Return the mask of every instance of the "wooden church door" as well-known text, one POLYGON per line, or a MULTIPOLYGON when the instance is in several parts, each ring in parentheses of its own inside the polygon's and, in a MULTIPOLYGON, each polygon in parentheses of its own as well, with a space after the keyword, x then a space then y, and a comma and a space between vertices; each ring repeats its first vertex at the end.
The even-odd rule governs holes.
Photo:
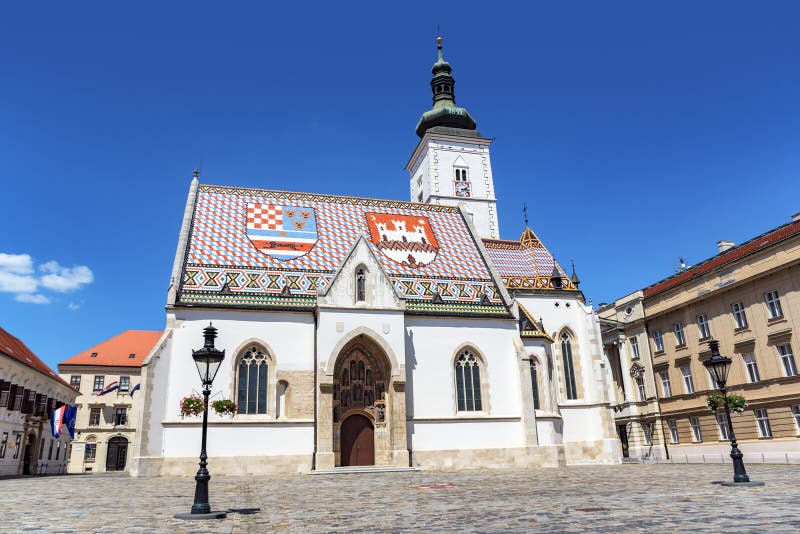
POLYGON ((349 417, 342 423, 340 431, 341 443, 341 466, 363 466, 374 465, 374 429, 372 424, 368 418, 360 414, 356 414, 349 417))

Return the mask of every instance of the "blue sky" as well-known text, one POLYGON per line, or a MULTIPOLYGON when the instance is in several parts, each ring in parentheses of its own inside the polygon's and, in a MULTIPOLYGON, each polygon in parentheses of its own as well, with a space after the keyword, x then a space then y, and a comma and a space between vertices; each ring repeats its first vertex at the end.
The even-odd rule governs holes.
POLYGON ((403 168, 417 141, 413 130, 421 113, 430 107, 430 67, 435 59, 435 27, 441 23, 447 59, 453 64, 458 104, 467 107, 484 135, 496 138, 491 151, 503 238, 517 238, 522 229, 522 202, 528 203, 531 226, 566 268, 574 258, 587 298, 606 302, 671 274, 681 256, 693 264, 716 253, 716 240, 743 241, 783 223, 800 210, 800 32, 800 3, 699 2, 439 3, 300 3, 290 6, 258 2, 216 3, 7 3, 0 7, 0 178, 4 224, 0 236, 0 325, 22 339, 51 366, 126 329, 161 329, 165 323, 164 302, 192 168, 202 165, 201 181, 208 183, 408 199, 408 178, 403 168))

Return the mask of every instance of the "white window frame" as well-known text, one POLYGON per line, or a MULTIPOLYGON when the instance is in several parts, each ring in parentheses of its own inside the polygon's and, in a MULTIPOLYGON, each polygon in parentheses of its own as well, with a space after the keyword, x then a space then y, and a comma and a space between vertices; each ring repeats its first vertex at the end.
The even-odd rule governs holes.
POLYGON ((654 330, 653 334, 653 338, 657 353, 658 352, 660 352, 664 350, 663 338, 661 333, 660 330, 654 330))
POLYGON ((780 302, 780 298, 777 290, 772 290, 763 294, 770 315, 770 319, 774 319, 778 318, 783 317, 782 307, 780 302))
POLYGON ((706 373, 708 377, 709 385, 709 389, 714 390, 719 389, 719 387, 710 369, 706 368, 706 373))
POLYGON ((758 370, 757 362, 755 356, 753 352, 743 353, 743 360, 745 367, 745 373, 749 383, 756 383, 760 381, 760 374, 758 370))
POLYGON ((640 357, 640 353, 639 349, 638 340, 636 337, 631 337, 633 338, 629 338, 629 340, 631 347, 633 355, 633 359, 639 359, 640 357))
POLYGON ((686 341, 684 331, 684 327, 683 322, 673 323, 673 331, 675 335, 676 339, 676 346, 686 346, 686 341))
POLYGON ((672 444, 679 444, 679 437, 677 425, 677 421, 674 419, 670 419, 666 422, 668 423, 668 427, 670 434, 670 439, 672 444))
POLYGON ((122 392, 128 392, 130 388, 130 376, 120 376, 119 383, 119 391, 122 392))
POLYGON ((798 435, 800 435, 800 404, 796 404, 791 406, 790 408, 795 422, 796 428, 798 435))
POLYGON ((696 316, 696 321, 699 329, 700 339, 706 339, 711 337, 707 316, 705 313, 700 315, 696 316))
POLYGON ((699 417, 694 416, 689 418, 689 420, 692 433, 692 441, 696 443, 702 443, 702 432, 700 424, 699 417))
POLYGON ((694 388, 693 378, 690 366, 685 366, 680 368, 683 378, 685 392, 688 394, 691 394, 695 392, 695 386, 694 388))
POLYGON ((668 398, 672 397, 671 383, 668 370, 664 370, 659 372, 662 388, 663 398, 668 398))
POLYGON ((796 363, 790 344, 786 344, 778 346, 778 350, 781 360, 783 372, 785 377, 797 376, 798 374, 796 363))
POLYGON ((730 428, 728 424, 726 414, 724 413, 716 413, 715 415, 719 433, 720 439, 722 441, 730 441, 730 428))
POLYGON ((761 438, 772 438, 771 426, 770 426, 767 409, 762 408, 754 408, 754 414, 757 424, 759 436, 761 438))
POLYGON ((646 394, 646 390, 643 376, 639 376, 634 380, 636 380, 639 397, 640 401, 646 401, 647 397, 646 394))
POLYGON ((746 316, 746 312, 744 307, 743 302, 738 302, 731 305, 732 312, 737 329, 747 328, 748 324, 746 316))

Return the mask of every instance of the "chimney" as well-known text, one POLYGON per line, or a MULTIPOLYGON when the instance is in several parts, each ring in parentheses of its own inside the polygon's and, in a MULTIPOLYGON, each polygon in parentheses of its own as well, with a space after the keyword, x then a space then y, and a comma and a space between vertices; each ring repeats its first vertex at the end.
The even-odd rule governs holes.
POLYGON ((793 222, 794 221, 800 221, 800 212, 798 212, 791 216, 793 222))
POLYGON ((717 242, 717 245, 719 253, 722 253, 734 247, 735 243, 733 241, 721 240, 717 242))

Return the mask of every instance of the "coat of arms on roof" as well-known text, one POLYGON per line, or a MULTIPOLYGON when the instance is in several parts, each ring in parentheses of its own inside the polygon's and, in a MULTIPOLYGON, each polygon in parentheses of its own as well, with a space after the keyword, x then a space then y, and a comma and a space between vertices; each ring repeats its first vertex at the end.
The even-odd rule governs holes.
POLYGON ((318 239, 315 210, 309 207, 275 205, 271 203, 249 202, 247 206, 246 228, 248 237, 257 250, 275 259, 284 261, 293 259, 308 253, 315 245, 318 239))
POLYGON ((367 212, 365 214, 370 234, 370 239, 379 251, 394 262, 414 268, 421 267, 432 263, 435 259, 439 250, 437 241, 427 217, 416 215, 407 215, 367 212))

